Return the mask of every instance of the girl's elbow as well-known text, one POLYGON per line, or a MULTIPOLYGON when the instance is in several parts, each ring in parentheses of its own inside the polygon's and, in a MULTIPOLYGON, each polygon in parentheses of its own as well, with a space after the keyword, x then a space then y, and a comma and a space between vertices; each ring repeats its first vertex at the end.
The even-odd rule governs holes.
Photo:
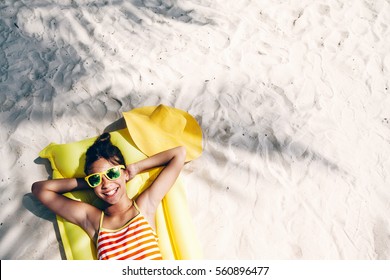
POLYGON ((186 156, 186 153, 187 151, 185 146, 179 146, 180 153, 182 153, 182 155, 186 156))
POLYGON ((31 187, 31 190, 32 194, 37 195, 37 194, 39 190, 39 186, 40 182, 34 182, 31 187))
POLYGON ((38 197, 42 190, 44 186, 45 182, 46 181, 40 181, 33 183, 31 189, 32 194, 33 194, 38 197))
POLYGON ((183 158, 183 162, 185 160, 187 152, 186 148, 184 146, 180 146, 176 148, 178 148, 178 155, 182 160, 183 158))

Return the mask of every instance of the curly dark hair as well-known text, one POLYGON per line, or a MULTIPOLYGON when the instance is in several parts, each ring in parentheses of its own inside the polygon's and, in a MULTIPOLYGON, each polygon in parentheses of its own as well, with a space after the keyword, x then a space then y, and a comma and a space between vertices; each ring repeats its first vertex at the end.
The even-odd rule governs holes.
POLYGON ((89 174, 91 165, 96 161, 101 158, 103 158, 115 165, 126 165, 122 153, 118 147, 112 144, 111 139, 111 135, 106 132, 99 136, 93 144, 87 149, 86 154, 86 158, 84 170, 85 174, 89 174))

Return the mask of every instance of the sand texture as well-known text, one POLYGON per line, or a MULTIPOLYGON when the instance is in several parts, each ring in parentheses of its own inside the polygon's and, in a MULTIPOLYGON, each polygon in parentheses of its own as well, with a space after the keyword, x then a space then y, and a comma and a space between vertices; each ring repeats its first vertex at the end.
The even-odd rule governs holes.
POLYGON ((287 1, 211 0, 52 0, 1 0, 0 5, 0 207, 0 259, 62 259, 61 246, 56 232, 54 215, 38 202, 30 192, 32 182, 50 177, 47 162, 38 158, 38 152, 51 142, 66 143, 98 135, 122 117, 121 113, 139 107, 163 103, 187 111, 197 119, 204 132, 204 151, 202 157, 188 164, 183 172, 187 188, 189 205, 205 259, 390 259, 390 2, 386 0, 291 0, 287 1))

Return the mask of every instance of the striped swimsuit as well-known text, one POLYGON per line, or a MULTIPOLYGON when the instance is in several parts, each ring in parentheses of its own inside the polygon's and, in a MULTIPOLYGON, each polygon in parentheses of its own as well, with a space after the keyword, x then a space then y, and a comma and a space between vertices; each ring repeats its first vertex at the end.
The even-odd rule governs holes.
POLYGON ((126 259, 139 260, 161 260, 162 258, 158 245, 158 239, 156 234, 140 211, 134 201, 134 205, 139 213, 122 227, 114 230, 108 229, 104 229, 102 226, 104 216, 104 212, 102 212, 99 231, 97 241, 97 256, 99 260, 117 259, 120 260, 126 259))

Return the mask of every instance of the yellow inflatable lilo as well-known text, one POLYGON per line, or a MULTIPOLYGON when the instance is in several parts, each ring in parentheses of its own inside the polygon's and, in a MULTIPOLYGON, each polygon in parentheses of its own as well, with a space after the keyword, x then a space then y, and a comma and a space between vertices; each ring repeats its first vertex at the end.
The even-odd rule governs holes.
MULTIPOLYGON (((136 109, 123 114, 128 128, 111 132, 111 142, 121 150, 127 164, 141 160, 150 155, 177 145, 186 145, 188 152, 186 162, 199 156, 202 150, 201 145, 202 134, 199 126, 193 118, 183 111, 161 105, 157 107, 145 107, 136 109), (147 139, 142 138, 138 139, 137 129, 149 129, 147 139), (158 138, 154 138, 156 133, 164 138, 157 145, 148 140, 160 141, 158 138), (152 121, 156 124, 156 128, 151 127, 149 123, 146 127, 146 122, 152 121), (183 134, 186 138, 185 143, 181 141, 183 134), (159 130, 163 130, 166 135, 162 135, 159 130), (130 136, 129 130, 134 132, 130 136)), ((197 240, 188 207, 186 193, 180 176, 171 189, 164 198, 157 211, 156 218, 156 230, 159 237, 159 245, 163 259, 168 260, 198 259, 202 258, 199 244, 197 240)), ((77 142, 62 144, 51 143, 40 152, 40 157, 49 159, 53 171, 53 178, 65 178, 84 177, 85 152, 93 143, 97 137, 77 142)), ((67 260, 81 260, 96 259, 96 246, 83 229, 57 216, 59 230, 67 260)), ((140 174, 126 184, 128 197, 135 197, 148 187, 162 168, 156 168, 140 174)), ((98 207, 100 202, 92 190, 88 191, 83 190, 64 194, 70 198, 87 202, 98 207)))

